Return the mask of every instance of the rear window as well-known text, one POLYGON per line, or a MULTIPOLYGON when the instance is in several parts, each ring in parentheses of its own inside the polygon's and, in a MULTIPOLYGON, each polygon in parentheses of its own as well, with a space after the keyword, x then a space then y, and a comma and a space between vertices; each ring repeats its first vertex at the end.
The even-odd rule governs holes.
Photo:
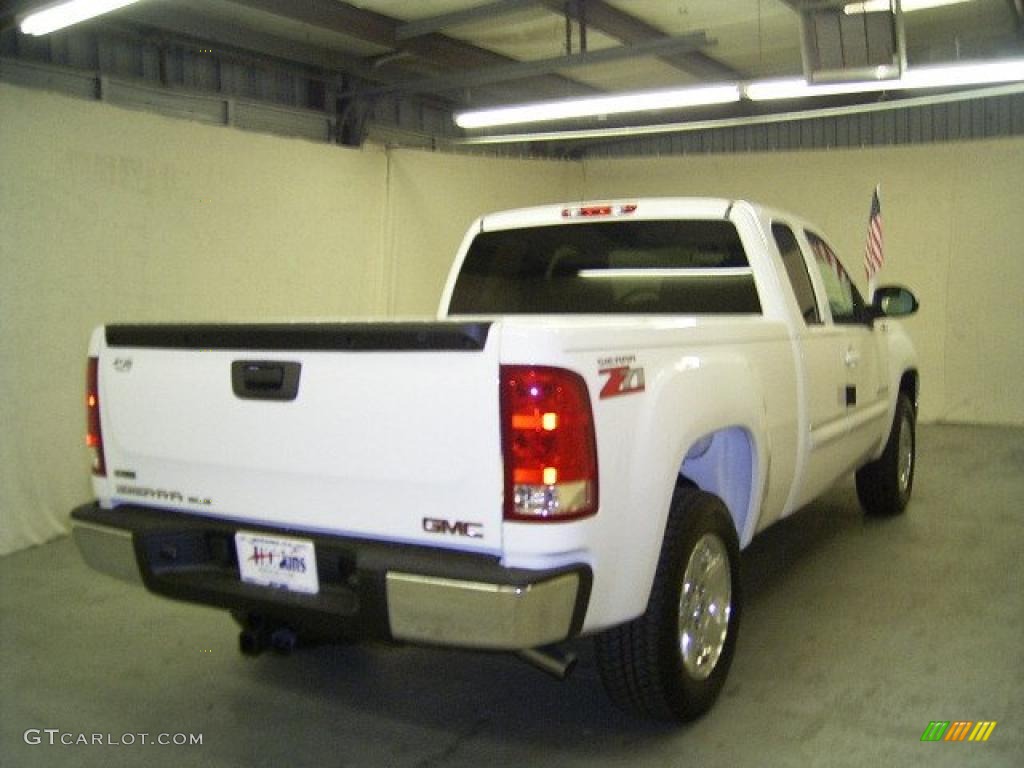
POLYGON ((457 279, 449 307, 450 314, 560 314, 564 313, 699 314, 756 314, 762 311, 750 267, 734 225, 727 221, 648 220, 644 221, 587 222, 480 233, 474 240, 457 279))

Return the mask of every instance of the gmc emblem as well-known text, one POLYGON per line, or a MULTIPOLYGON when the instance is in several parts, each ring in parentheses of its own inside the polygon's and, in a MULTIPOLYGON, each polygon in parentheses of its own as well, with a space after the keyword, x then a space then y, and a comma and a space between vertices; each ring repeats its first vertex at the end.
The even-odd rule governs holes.
POLYGON ((423 518, 422 525, 424 532, 434 534, 458 536, 479 539, 483 538, 483 524, 460 521, 449 521, 445 519, 431 518, 423 518))

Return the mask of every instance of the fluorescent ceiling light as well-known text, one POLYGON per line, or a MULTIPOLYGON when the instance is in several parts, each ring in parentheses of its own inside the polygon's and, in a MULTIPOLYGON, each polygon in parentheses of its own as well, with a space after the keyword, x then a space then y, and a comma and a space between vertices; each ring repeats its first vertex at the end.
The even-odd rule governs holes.
MULTIPOLYGON (((849 15, 887 11, 891 8, 890 0, 868 0, 864 2, 847 3, 844 7, 844 13, 849 15)), ((961 4, 972 0, 902 0, 900 7, 903 12, 910 12, 944 6, 961 4)))
POLYGON ((872 114, 904 109, 964 102, 970 100, 1024 94, 1024 83, 1018 82, 965 91, 950 92, 837 107, 816 108, 785 112, 774 112, 751 116, 660 124, 577 130, 571 130, 479 136, 449 140, 450 144, 462 146, 539 142, 559 142, 595 139, 605 140, 680 133, 727 128, 757 126, 862 114, 872 114))
POLYGON ((1011 82, 1024 80, 1024 59, 1008 59, 1000 61, 942 66, 936 66, 905 71, 900 82, 902 88, 926 88, 1011 82))
POLYGON ((1024 59, 1008 59, 1000 61, 907 69, 901 79, 883 79, 881 69, 878 79, 852 82, 810 84, 800 77, 757 81, 742 85, 732 84, 665 90, 639 92, 609 96, 545 102, 458 113, 454 116, 456 124, 463 129, 484 128, 593 116, 737 102, 742 96, 753 101, 776 100, 928 88, 959 87, 1024 81, 1024 59))
POLYGON ((44 35, 91 18, 113 11, 136 2, 139 0, 69 0, 31 14, 21 22, 20 28, 23 33, 38 36, 44 35))
POLYGON ((719 85, 637 92, 618 95, 540 102, 515 106, 462 112, 455 115, 455 122, 461 129, 480 128, 626 113, 708 105, 740 101, 740 88, 738 84, 719 85))
POLYGON ((1009 82, 1024 81, 1024 59, 1008 59, 1000 61, 907 69, 900 79, 882 80, 827 84, 809 84, 801 78, 759 81, 747 84, 744 88, 744 94, 748 99, 756 101, 801 98, 817 96, 863 93, 887 90, 906 90, 928 88, 968 86, 1009 82))
POLYGON ((898 80, 883 81, 879 80, 821 84, 809 84, 802 78, 784 78, 782 79, 755 81, 746 85, 743 90, 746 97, 754 101, 803 98, 814 96, 821 96, 863 93, 898 87, 898 80))

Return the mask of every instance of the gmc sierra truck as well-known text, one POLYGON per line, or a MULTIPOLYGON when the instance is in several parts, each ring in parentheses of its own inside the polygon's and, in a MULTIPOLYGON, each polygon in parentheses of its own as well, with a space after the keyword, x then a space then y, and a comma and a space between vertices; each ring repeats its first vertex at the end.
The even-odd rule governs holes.
POLYGON ((564 641, 592 635, 601 679, 616 704, 658 719, 689 720, 709 709, 724 683, 736 645, 742 605, 739 553, 761 529, 798 510, 852 471, 866 513, 894 516, 907 506, 914 478, 918 373, 911 341, 894 317, 915 312, 918 302, 905 287, 881 287, 866 304, 819 229, 791 215, 735 199, 642 199, 547 206, 485 215, 472 225, 453 263, 436 318, 418 322, 221 325, 109 325, 92 333, 88 356, 87 415, 95 501, 72 511, 73 536, 87 564, 165 596, 229 609, 242 626, 241 650, 290 649, 297 640, 365 639, 517 652, 541 667, 563 673, 572 661, 564 641))

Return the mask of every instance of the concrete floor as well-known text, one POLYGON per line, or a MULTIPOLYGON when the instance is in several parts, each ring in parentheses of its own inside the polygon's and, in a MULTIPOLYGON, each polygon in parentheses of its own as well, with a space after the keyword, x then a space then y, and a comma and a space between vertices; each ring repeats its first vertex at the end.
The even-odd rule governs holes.
POLYGON ((236 628, 223 613, 159 599, 87 570, 67 539, 0 559, 0 766, 417 766, 844 766, 1024 766, 1024 513, 1024 429, 934 426, 920 428, 916 495, 906 516, 888 522, 863 519, 850 482, 757 539, 744 555, 748 601, 733 669, 721 700, 707 717, 684 728, 653 725, 620 713, 606 701, 586 643, 579 668, 567 683, 558 683, 509 656, 383 647, 326 647, 282 657, 243 658, 236 652, 236 628), (68 746, 24 743, 25 730, 48 728, 74 735, 159 733, 202 733, 202 746, 68 746), (931 720, 996 720, 998 724, 987 743, 921 743, 920 737, 931 720))

